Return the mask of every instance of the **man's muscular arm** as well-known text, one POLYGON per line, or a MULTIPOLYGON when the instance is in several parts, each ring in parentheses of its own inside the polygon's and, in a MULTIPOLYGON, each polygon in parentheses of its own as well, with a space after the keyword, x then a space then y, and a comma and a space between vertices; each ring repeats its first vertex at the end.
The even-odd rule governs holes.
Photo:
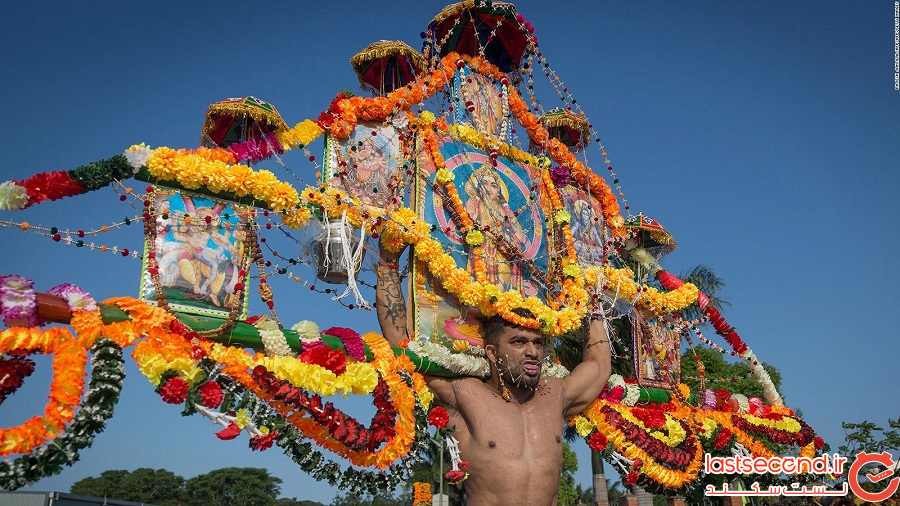
POLYGON ((608 336, 604 320, 590 320, 588 336, 585 340, 582 361, 563 382, 564 387, 565 415, 572 416, 581 413, 599 394, 606 384, 611 372, 611 354, 608 336))
MULTIPOLYGON (((401 342, 410 337, 407 315, 406 304, 402 290, 398 264, 400 253, 390 253, 382 247, 376 269, 376 313, 384 336, 392 346, 399 347, 401 342)), ((430 376, 426 376, 427 383, 441 402, 451 407, 455 407, 455 396, 451 382, 445 379, 430 376)))

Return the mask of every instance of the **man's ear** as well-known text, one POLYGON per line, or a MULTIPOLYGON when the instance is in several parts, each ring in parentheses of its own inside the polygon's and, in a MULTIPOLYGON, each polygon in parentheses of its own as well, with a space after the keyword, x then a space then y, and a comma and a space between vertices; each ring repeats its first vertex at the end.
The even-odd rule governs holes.
POLYGON ((496 362, 496 348, 493 344, 488 344, 484 346, 485 353, 490 362, 496 362))

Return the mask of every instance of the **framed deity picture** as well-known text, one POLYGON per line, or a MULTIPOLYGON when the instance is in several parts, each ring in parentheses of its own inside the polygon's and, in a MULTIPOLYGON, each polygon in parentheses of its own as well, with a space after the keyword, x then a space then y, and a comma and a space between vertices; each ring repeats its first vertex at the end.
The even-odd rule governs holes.
MULTIPOLYGON (((481 248, 486 280, 505 290, 519 291, 523 296, 546 297, 547 273, 552 270, 554 245, 553 231, 546 226, 540 199, 545 191, 533 168, 503 156, 497 157, 494 164, 486 151, 450 137, 443 137, 440 141, 440 149, 446 168, 453 173, 457 191, 466 214, 485 235, 481 248)), ((423 267, 414 262, 411 290, 417 337, 434 340, 464 340, 476 346, 480 345, 480 326, 475 309, 463 307, 450 295, 444 292, 423 267)), ((419 216, 434 227, 432 235, 454 259, 457 266, 464 268, 474 275, 474 259, 452 217, 452 213, 441 192, 435 191, 435 168, 427 149, 419 149, 417 156, 417 176, 414 204, 419 216)))
POLYGON ((143 266, 140 287, 141 299, 154 302, 165 302, 172 311, 207 316, 226 318, 232 313, 242 320, 247 315, 249 290, 243 290, 242 298, 235 294, 235 286, 249 267, 251 251, 247 232, 252 216, 252 208, 188 192, 157 187, 152 194, 149 208, 153 226, 146 228, 143 266), (152 251, 157 269, 149 269, 149 256, 152 251))
POLYGON ((605 264, 607 252, 606 248, 607 232, 600 202, 585 189, 575 185, 569 184, 560 187, 559 192, 566 210, 570 213, 571 219, 570 224, 579 263, 584 267, 605 264))
POLYGON ((405 153, 400 128, 392 123, 360 123, 347 139, 342 140, 326 137, 324 168, 321 181, 330 186, 337 188, 358 199, 365 206, 383 210, 395 207, 398 202, 394 199, 399 196, 401 204, 406 202, 406 185, 403 180, 405 172, 402 168, 405 153))
POLYGON ((664 325, 654 320, 646 319, 636 308, 630 316, 634 350, 634 361, 636 376, 639 384, 643 386, 664 388, 670 390, 676 387, 680 380, 680 336, 674 331, 669 329, 664 325))

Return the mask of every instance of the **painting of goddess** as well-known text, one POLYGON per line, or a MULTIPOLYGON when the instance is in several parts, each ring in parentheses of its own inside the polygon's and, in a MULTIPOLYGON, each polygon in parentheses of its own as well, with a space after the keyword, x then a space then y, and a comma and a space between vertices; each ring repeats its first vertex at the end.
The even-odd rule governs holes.
MULTIPOLYGON (((509 189, 497 172, 490 165, 483 165, 478 169, 473 171, 465 183, 464 190, 468 198, 465 207, 471 219, 483 230, 487 230, 482 248, 488 281, 502 286, 507 289, 521 290, 523 286, 522 268, 515 259, 509 259, 505 252, 510 250, 522 253, 527 249, 528 238, 522 226, 509 205, 509 189), (506 250, 499 248, 499 241, 505 241, 506 250)), ((471 257, 469 264, 471 270, 473 264, 471 257)))
MULTIPOLYGON (((393 125, 384 125, 380 124, 363 124, 357 127, 349 138, 344 141, 329 140, 326 155, 326 182, 330 185, 341 189, 360 200, 364 205, 384 209, 390 206, 393 197, 391 181, 398 176, 398 169, 402 160, 402 143, 397 130, 393 125)), ((398 182, 393 186, 403 188, 398 182)))
POLYGON ((574 239, 576 252, 581 266, 598 265, 604 263, 606 254, 606 233, 602 211, 599 202, 585 190, 573 185, 565 185, 559 189, 565 207, 571 217, 570 226, 574 239))
POLYGON ((155 239, 145 247, 145 257, 151 249, 155 252, 157 267, 156 279, 161 293, 157 293, 153 276, 148 272, 143 273, 141 290, 142 298, 155 301, 161 296, 176 311, 216 316, 227 315, 231 309, 246 304, 234 294, 234 288, 239 279, 239 272, 246 269, 248 261, 248 249, 245 243, 247 211, 239 206, 197 195, 190 195, 172 191, 156 191, 152 204, 156 217, 155 239))

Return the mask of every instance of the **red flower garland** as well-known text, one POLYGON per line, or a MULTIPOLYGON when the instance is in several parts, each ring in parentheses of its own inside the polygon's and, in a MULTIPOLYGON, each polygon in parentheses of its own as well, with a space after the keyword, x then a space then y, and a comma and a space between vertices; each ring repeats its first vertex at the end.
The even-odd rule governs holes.
POLYGON ((387 383, 380 379, 373 392, 374 402, 377 409, 369 428, 365 427, 352 417, 335 408, 331 402, 323 404, 320 395, 309 394, 285 381, 280 380, 263 366, 256 366, 252 372, 253 380, 276 399, 298 410, 304 410, 318 423, 327 429, 331 437, 353 450, 362 450, 375 451, 381 444, 396 436, 394 427, 397 412, 390 400, 387 383))
MULTIPOLYGON (((741 355, 749 349, 734 327, 730 326, 726 320, 716 308, 708 304, 708 296, 700 292, 698 299, 698 304, 708 317, 716 332, 728 342, 736 354, 741 355)), ((657 279, 664 288, 669 291, 674 290, 683 285, 683 281, 676 276, 664 270, 659 270, 656 275, 657 279)))
POLYGON ((299 358, 303 362, 318 365, 330 370, 336 375, 340 375, 344 373, 346 369, 346 356, 338 351, 331 348, 320 342, 315 342, 305 347, 299 358))
POLYGON ((718 431, 714 440, 713 445, 715 449, 719 450, 723 450, 728 447, 729 447, 732 440, 733 434, 730 430, 722 426, 718 431))
POLYGON ((15 356, 7 359, 0 360, 0 404, 2 404, 8 396, 12 394, 22 386, 24 379, 32 374, 36 364, 28 358, 15 356))
POLYGON ((683 470, 689 465, 697 448, 696 437, 683 422, 679 421, 686 433, 685 440, 675 448, 670 447, 661 441, 649 435, 645 430, 630 422, 609 406, 602 406, 601 412, 610 424, 623 433, 628 440, 653 457, 662 465, 668 466, 674 469, 683 470))
POLYGON ((47 200, 57 200, 62 198, 81 194, 86 191, 83 187, 77 180, 73 179, 68 171, 50 171, 35 174, 27 179, 16 181, 16 184, 25 187, 28 197, 28 206, 40 203, 47 200))

